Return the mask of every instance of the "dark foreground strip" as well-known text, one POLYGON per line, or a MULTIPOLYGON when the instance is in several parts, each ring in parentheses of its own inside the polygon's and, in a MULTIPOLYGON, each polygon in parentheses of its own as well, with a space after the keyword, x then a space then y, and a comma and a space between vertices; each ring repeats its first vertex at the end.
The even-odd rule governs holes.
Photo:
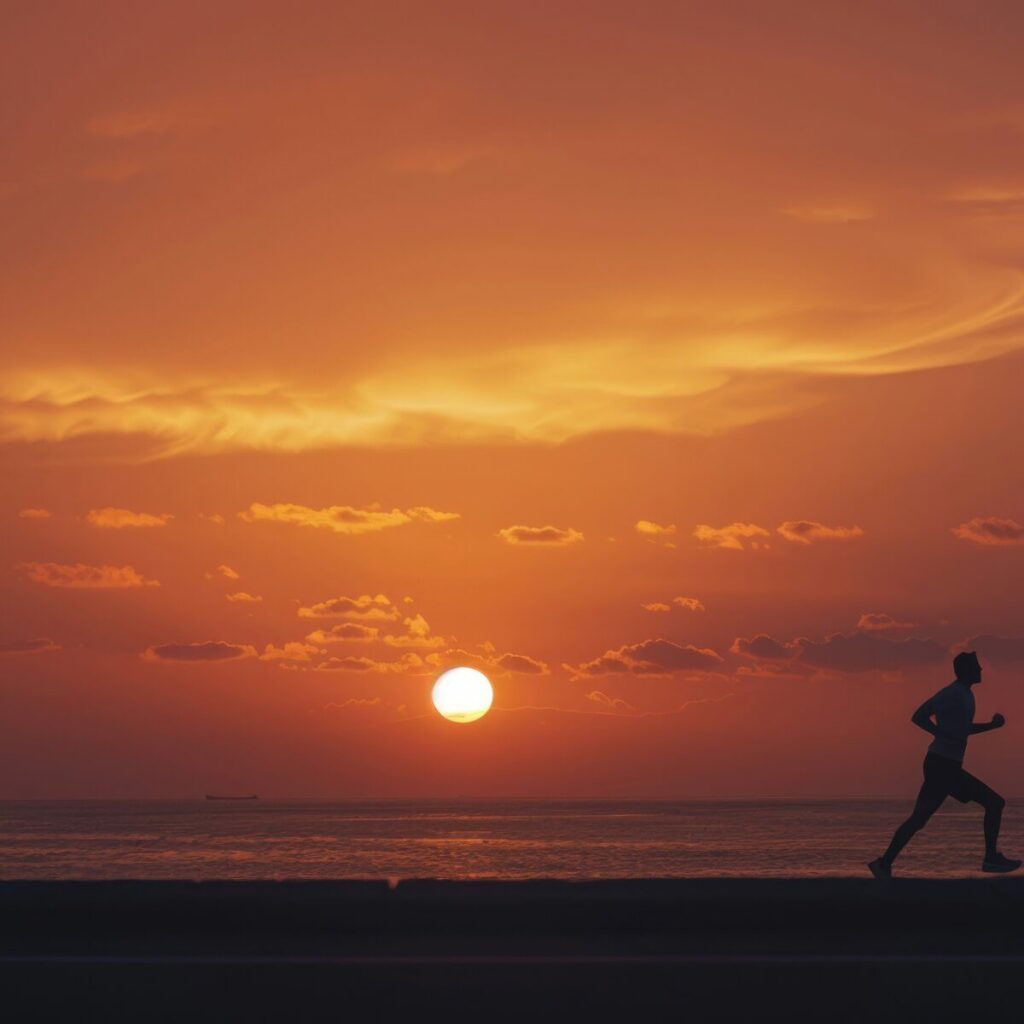
POLYGON ((450 956, 272 955, 49 955, 0 955, 0 965, 135 966, 275 966, 398 967, 551 966, 770 965, 973 965, 1024 964, 1024 954, 765 954, 746 954, 584 955, 454 955, 450 956))

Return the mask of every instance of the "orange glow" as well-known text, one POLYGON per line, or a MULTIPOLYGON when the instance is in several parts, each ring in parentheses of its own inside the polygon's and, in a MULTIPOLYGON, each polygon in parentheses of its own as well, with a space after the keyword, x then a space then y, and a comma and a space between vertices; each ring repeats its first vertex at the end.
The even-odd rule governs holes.
MULTIPOLYGON (((1024 478, 1020 470, 1020 399, 1024 368, 1024 8, 894 4, 472 3, 303 4, 301 14, 270 0, 142 4, 116 0, 96 6, 21 4, 0 33, 4 159, 0 172, 0 686, 0 797, 169 796, 221 791, 333 796, 898 796, 919 751, 903 725, 914 706, 949 679, 949 652, 967 643, 988 661, 978 709, 1024 718, 1024 690, 1008 684, 1024 663, 1024 478), (447 729, 430 698, 432 682, 456 665, 492 679, 502 708, 477 730, 447 729)), ((996 738, 983 749, 999 774, 1024 773, 1024 746, 996 738)))

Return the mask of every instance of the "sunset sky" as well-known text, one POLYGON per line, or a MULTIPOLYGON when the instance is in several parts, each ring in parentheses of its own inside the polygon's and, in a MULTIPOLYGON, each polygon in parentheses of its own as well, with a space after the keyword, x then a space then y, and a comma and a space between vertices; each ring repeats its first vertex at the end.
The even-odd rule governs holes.
POLYGON ((179 797, 219 791, 285 796, 811 797, 913 795, 926 739, 908 720, 917 703, 951 679, 950 651, 976 647, 986 670, 977 716, 1005 713, 1009 729, 972 740, 967 766, 1012 795, 1024 769, 1024 486, 1020 414, 1024 385, 1024 9, 1008 3, 179 2, 6 4, 0 34, 0 600, 0 797, 179 797), (443 667, 477 666, 494 682, 494 710, 472 725, 447 723, 431 709, 430 686, 443 667))

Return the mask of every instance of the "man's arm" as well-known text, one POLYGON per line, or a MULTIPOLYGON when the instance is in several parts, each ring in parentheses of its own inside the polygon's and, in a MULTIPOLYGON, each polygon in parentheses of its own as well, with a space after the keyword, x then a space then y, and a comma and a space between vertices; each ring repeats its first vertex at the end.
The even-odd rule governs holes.
POLYGON ((1000 728, 1005 724, 1005 717, 997 712, 989 723, 973 723, 970 727, 969 734, 973 735, 990 731, 1000 728))
POLYGON ((913 714, 911 718, 912 723, 932 735, 937 737, 938 733, 937 728, 931 717, 934 713, 933 698, 928 698, 913 714))

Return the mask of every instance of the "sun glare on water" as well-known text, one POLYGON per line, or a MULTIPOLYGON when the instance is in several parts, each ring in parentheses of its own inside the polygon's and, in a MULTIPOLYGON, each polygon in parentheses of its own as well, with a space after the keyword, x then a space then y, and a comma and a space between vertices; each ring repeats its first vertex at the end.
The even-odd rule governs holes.
POLYGON ((432 695, 434 706, 442 716, 453 722, 464 723, 475 721, 487 713, 493 701, 493 689, 491 683, 484 674, 475 669, 467 667, 457 667, 446 671, 439 676, 434 685, 432 695))

